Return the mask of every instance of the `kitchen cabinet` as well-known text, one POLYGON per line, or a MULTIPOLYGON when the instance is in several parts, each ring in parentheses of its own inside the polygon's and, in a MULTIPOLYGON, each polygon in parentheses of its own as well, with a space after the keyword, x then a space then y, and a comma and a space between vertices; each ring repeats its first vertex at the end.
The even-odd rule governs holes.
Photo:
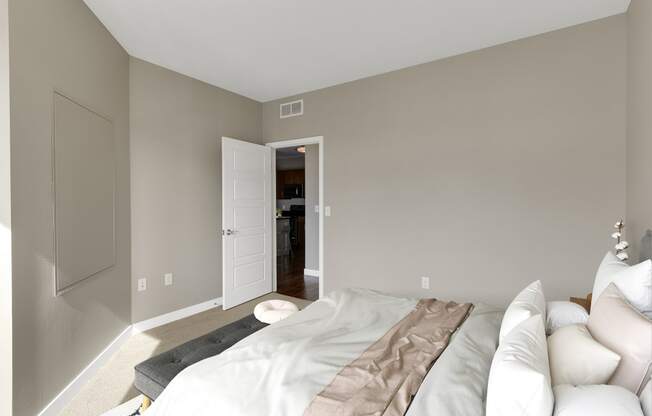
POLYGON ((285 185, 305 185, 305 170, 301 169, 302 170, 298 170, 276 171, 276 187, 277 199, 284 199, 283 192, 285 185))

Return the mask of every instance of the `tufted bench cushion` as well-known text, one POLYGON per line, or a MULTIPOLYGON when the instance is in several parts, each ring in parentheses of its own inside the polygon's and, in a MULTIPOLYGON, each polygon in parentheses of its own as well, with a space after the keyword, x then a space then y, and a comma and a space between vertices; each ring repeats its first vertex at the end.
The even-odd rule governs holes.
POLYGON ((192 340, 173 349, 153 357, 135 366, 135 387, 146 396, 155 400, 163 390, 174 377, 185 368, 206 358, 217 355, 246 337, 268 325, 258 321, 252 314, 246 317, 207 334, 192 340))

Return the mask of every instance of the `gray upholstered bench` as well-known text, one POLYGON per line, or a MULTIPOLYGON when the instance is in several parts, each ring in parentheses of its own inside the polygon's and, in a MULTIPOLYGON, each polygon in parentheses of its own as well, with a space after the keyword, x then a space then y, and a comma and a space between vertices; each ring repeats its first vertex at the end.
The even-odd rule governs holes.
POLYGON ((234 322, 207 334, 183 344, 171 350, 153 357, 135 366, 135 386, 146 398, 142 407, 145 408, 149 405, 149 401, 156 399, 173 378, 185 368, 206 358, 219 354, 239 341, 268 325, 257 320, 252 314, 242 319, 234 322))

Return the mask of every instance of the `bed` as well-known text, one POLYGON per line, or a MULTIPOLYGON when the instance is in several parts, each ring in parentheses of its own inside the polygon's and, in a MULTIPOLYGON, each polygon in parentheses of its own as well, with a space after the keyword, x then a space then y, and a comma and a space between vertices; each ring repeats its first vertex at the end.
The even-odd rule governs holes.
POLYGON ((502 311, 487 306, 393 297, 365 289, 349 289, 335 292, 282 321, 262 329, 239 342, 221 354, 196 363, 179 373, 147 411, 147 416, 168 416, 185 414, 198 416, 231 415, 307 416, 372 414, 417 416, 427 414, 473 416, 484 415, 487 382, 492 358, 497 347, 502 311))

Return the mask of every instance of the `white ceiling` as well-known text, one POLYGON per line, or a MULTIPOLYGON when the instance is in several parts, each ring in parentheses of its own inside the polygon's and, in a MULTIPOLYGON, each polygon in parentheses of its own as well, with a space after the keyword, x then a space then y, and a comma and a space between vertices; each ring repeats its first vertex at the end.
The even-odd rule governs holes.
POLYGON ((625 12, 631 0, 283 0, 84 0, 87 4, 131 55, 263 102, 439 59, 625 12))
POLYGON ((286 148, 279 148, 275 149, 276 151, 276 155, 277 159, 282 158, 286 159, 289 158, 304 158, 306 153, 302 153, 298 151, 298 147, 288 147, 286 148))

